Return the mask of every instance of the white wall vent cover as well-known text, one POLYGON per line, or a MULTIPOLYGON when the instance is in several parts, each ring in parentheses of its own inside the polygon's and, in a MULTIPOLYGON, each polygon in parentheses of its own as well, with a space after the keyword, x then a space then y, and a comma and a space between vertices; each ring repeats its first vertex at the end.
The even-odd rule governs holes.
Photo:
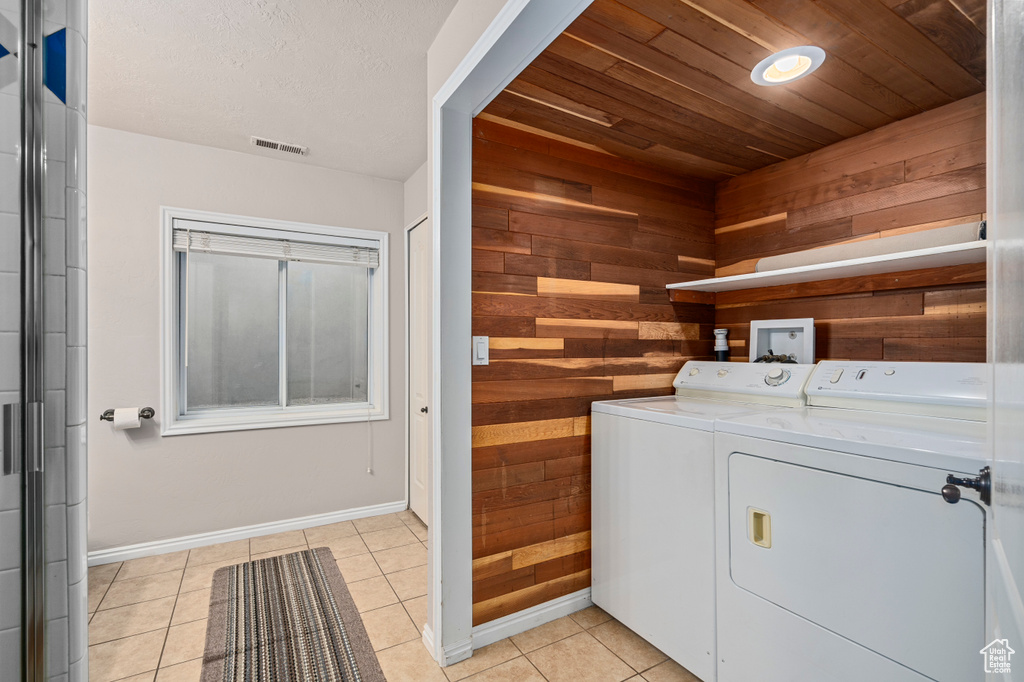
POLYGON ((281 142, 255 136, 251 136, 250 141, 252 145, 263 148, 301 155, 308 155, 308 147, 281 142))

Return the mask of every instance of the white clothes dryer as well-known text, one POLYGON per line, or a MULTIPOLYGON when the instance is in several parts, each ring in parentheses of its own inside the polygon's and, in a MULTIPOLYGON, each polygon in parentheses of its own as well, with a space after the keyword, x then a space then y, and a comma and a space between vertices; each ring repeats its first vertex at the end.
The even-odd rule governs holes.
POLYGON ((716 419, 770 409, 784 410, 804 403, 803 387, 814 365, 776 365, 690 361, 685 364, 674 381, 676 396, 593 402, 592 425, 592 597, 594 602, 705 682, 715 680, 714 497, 713 450, 716 419))
POLYGON ((985 678, 980 650, 985 644, 985 532, 987 517, 982 470, 986 462, 987 366, 979 364, 821 362, 807 384, 808 408, 724 417, 718 424, 716 438, 717 617, 718 675, 719 682, 813 682, 866 680, 968 682, 985 678))

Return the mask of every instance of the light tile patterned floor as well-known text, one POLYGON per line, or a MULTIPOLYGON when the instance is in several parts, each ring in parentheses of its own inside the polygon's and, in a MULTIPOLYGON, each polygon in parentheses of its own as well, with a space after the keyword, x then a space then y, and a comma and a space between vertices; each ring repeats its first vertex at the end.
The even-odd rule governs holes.
POLYGON ((426 618, 427 566, 426 529, 415 515, 408 511, 297 531, 293 531, 91 568, 89 574, 90 682, 199 682, 212 575, 218 567, 325 545, 332 550, 362 618, 388 682, 590 682, 699 682, 696 678, 595 606, 476 651, 471 659, 445 669, 439 668, 422 645, 420 634, 426 618))

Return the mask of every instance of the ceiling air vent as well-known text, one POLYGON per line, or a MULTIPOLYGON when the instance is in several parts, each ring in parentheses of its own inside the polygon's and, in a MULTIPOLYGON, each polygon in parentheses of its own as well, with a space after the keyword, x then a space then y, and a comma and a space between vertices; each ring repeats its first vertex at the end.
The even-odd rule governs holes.
POLYGON ((308 155, 308 147, 276 141, 255 136, 252 136, 250 140, 252 145, 268 149, 275 150, 298 155, 308 155))

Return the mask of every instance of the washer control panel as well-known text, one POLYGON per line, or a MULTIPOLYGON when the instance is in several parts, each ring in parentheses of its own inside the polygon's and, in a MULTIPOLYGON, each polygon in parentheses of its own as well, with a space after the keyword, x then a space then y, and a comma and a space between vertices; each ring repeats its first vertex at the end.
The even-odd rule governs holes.
POLYGON ((752 402, 783 405, 800 405, 805 403, 803 388, 814 369, 814 365, 688 361, 677 374, 674 384, 677 394, 710 398, 748 399, 752 402))
POLYGON ((974 420, 986 408, 990 383, 989 366, 983 363, 873 362, 839 361, 822 361, 817 366, 806 388, 808 404, 812 405, 961 418, 974 420))

